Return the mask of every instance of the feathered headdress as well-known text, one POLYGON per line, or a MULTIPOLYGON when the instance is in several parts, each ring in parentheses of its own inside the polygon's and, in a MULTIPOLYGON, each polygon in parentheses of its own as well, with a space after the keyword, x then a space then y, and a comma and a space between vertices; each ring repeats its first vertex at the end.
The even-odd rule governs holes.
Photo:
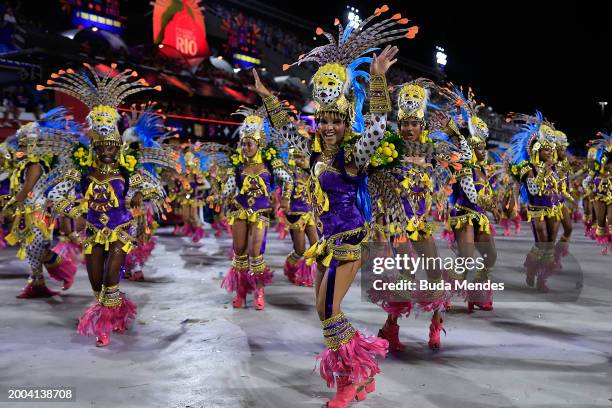
POLYGON ((362 109, 365 98, 365 91, 359 82, 359 77, 368 81, 369 75, 366 71, 357 69, 362 64, 371 62, 373 58, 364 56, 376 50, 378 46, 400 38, 414 38, 418 31, 418 26, 395 28, 396 27, 408 24, 408 19, 403 17, 398 13, 387 19, 374 23, 372 22, 382 14, 390 9, 385 5, 376 9, 373 15, 364 20, 356 26, 349 24, 346 28, 341 25, 339 19, 335 19, 334 25, 338 27, 338 40, 331 34, 319 27, 315 30, 317 35, 324 35, 330 43, 315 48, 309 52, 300 56, 296 62, 290 65, 283 65, 284 71, 293 65, 299 65, 305 62, 314 62, 320 66, 312 79, 313 87, 313 98, 317 105, 316 113, 317 117, 325 113, 329 113, 337 115, 348 122, 352 126, 354 133, 362 133, 364 126, 363 122, 362 109))
POLYGON ((556 144, 554 129, 550 123, 546 121, 541 112, 537 111, 534 116, 524 114, 510 113, 509 117, 512 121, 520 124, 521 132, 514 135, 511 141, 511 156, 510 161, 513 174, 522 177, 523 175, 521 169, 525 168, 526 164, 530 162, 536 165, 540 163, 539 154, 539 150, 543 148, 549 148, 555 152, 556 144))
POLYGON ((442 93, 455 107, 455 111, 452 118, 461 126, 467 126, 470 133, 471 138, 470 142, 473 144, 486 142, 489 136, 489 131, 488 126, 478 115, 479 110, 485 105, 478 103, 475 99, 475 95, 470 87, 466 97, 461 87, 457 87, 451 83, 448 88, 443 88, 442 93))
POLYGON ((566 134, 563 132, 559 130, 555 130, 554 132, 557 145, 566 147, 569 146, 568 140, 566 134))
POLYGON ((100 75, 91 65, 84 63, 85 70, 77 72, 72 69, 62 70, 52 74, 46 86, 38 85, 37 90, 49 89, 64 93, 79 99, 90 109, 87 119, 90 129, 88 135, 92 140, 93 144, 108 144, 121 145, 121 137, 117 125, 119 117, 117 108, 129 95, 150 89, 161 90, 161 86, 150 87, 144 79, 137 79, 138 75, 136 71, 127 69, 121 72, 115 71, 117 64, 111 64, 111 68, 106 74, 100 75))
POLYGON ((240 115, 244 117, 243 121, 238 130, 240 139, 247 138, 253 139, 259 146, 263 146, 267 143, 270 136, 271 126, 264 105, 257 109, 253 109, 245 106, 240 106, 240 108, 231 115, 240 115))
POLYGON ((594 149, 593 158, 595 165, 597 171, 602 172, 604 169, 610 154, 612 151, 612 135, 606 134, 602 132, 598 133, 599 138, 590 141, 589 144, 592 148, 588 150, 594 149))

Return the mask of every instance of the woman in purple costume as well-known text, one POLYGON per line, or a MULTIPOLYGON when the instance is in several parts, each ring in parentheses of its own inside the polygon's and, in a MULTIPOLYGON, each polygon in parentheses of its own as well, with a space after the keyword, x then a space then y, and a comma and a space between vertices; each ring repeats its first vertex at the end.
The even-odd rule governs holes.
MULTIPOLYGON (((81 335, 94 335, 98 347, 108 346, 112 332, 125 332, 136 315, 136 304, 119 290, 120 272, 126 256, 134 246, 134 221, 130 209, 140 207, 144 200, 162 201, 164 197, 163 187, 146 172, 135 172, 136 158, 126 153, 117 125, 119 117, 117 108, 127 96, 136 92, 152 89, 142 80, 135 80, 136 73, 130 70, 116 72, 112 63, 112 71, 101 77, 90 65, 82 72, 68 70, 52 75, 53 80, 47 82, 47 88, 68 94, 81 100, 90 110, 87 119, 89 127, 87 136, 90 141, 89 152, 86 146, 77 145, 73 151, 67 152, 73 159, 75 166, 59 178, 49 194, 55 212, 75 220, 78 231, 85 227, 86 237, 83 247, 88 274, 96 302, 90 306, 79 320, 78 331, 81 335), (73 190, 82 192, 88 209, 83 210, 80 205, 67 198, 73 190)), ((158 154, 154 154, 157 163, 167 152, 160 148, 158 154)), ((146 152, 141 155, 141 162, 145 162, 146 152)))
POLYGON ((562 190, 561 181, 555 171, 556 157, 556 139, 552 125, 546 122, 539 111, 535 117, 524 115, 514 115, 514 120, 522 122, 523 131, 515 135, 512 140, 512 149, 511 170, 513 174, 521 183, 521 195, 522 201, 527 203, 527 221, 531 223, 534 236, 535 244, 527 255, 524 265, 527 273, 526 282, 531 287, 535 286, 540 291, 545 292, 549 290, 546 284, 547 279, 559 268, 554 252, 554 247, 562 216, 562 208, 560 197, 562 190))
POLYGON ((289 281, 296 285, 312 287, 316 276, 316 262, 309 266, 303 256, 306 249, 306 236, 311 246, 318 240, 314 214, 308 198, 307 186, 309 177, 308 162, 305 156, 294 148, 289 148, 289 165, 292 172, 294 182, 292 191, 283 191, 283 200, 281 204, 286 214, 287 225, 290 231, 293 244, 293 251, 287 256, 284 267, 284 271, 289 281))
MULTIPOLYGON (((341 304, 359 269, 361 256, 361 243, 367 240, 371 210, 365 171, 372 155, 384 135, 391 104, 385 74, 394 63, 398 48, 388 46, 373 60, 362 55, 371 53, 373 48, 390 41, 404 37, 413 38, 417 31, 417 27, 401 28, 409 22, 398 14, 391 18, 369 24, 388 9, 385 5, 357 26, 344 27, 336 20, 339 31, 339 40, 319 28, 316 33, 326 35, 330 42, 300 57, 297 63, 314 62, 320 66, 313 78, 313 98, 317 105, 315 116, 318 126, 312 146, 295 134, 288 138, 290 145, 310 156, 310 169, 309 194, 315 212, 320 238, 304 255, 307 259, 316 258, 319 273, 315 282, 316 304, 323 332, 326 349, 320 356, 320 374, 329 387, 337 386, 336 396, 326 404, 330 407, 346 407, 353 398, 362 399, 375 389, 374 376, 380 371, 375 356, 384 357, 387 352, 388 342, 375 336, 367 337, 351 325, 341 309, 341 304), (365 92, 357 79, 369 76, 369 84, 371 123, 364 127, 362 108, 365 92), (359 65, 370 62, 370 74, 357 69, 359 65)), ((266 97, 264 102, 273 120, 280 114, 280 105, 274 97, 266 97)))
POLYGON ((612 135, 600 133, 600 138, 590 141, 591 147, 594 151, 592 166, 586 181, 586 184, 590 185, 592 190, 591 202, 594 209, 597 227, 595 233, 595 239, 602 248, 602 254, 607 254, 612 247, 612 135))
POLYGON ((264 109, 254 110, 242 107, 237 113, 246 116, 239 130, 240 139, 238 152, 231 157, 233 167, 230 168, 228 177, 223 188, 223 196, 228 203, 228 223, 232 225, 233 247, 234 255, 231 268, 222 283, 222 287, 235 295, 232 303, 234 308, 240 308, 246 305, 246 295, 254 291, 255 310, 263 310, 265 306, 264 287, 272 281, 272 272, 266 264, 264 258, 266 236, 269 225, 272 208, 270 197, 274 190, 274 177, 282 182, 284 190, 291 191, 293 182, 291 176, 287 173, 281 160, 276 157, 276 149, 268 143, 272 131, 264 109))

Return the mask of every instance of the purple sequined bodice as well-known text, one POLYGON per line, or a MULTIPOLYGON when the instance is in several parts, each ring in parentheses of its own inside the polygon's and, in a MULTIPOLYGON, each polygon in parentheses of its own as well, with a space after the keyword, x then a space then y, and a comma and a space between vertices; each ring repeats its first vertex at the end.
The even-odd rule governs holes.
POLYGON ((115 176, 101 182, 93 177, 90 177, 86 186, 88 204, 87 221, 99 229, 106 227, 113 229, 132 220, 132 216, 130 212, 126 207, 126 201, 125 197, 126 193, 126 184, 125 179, 121 176, 115 176))
POLYGON ((355 178, 348 176, 349 181, 335 170, 327 167, 318 177, 322 189, 327 195, 329 202, 329 211, 320 214, 319 218, 323 225, 323 236, 328 237, 338 233, 356 229, 364 226, 365 220, 357 206, 357 184, 352 182, 355 178))
POLYGON ((247 209, 249 208, 255 211, 271 208, 270 195, 271 193, 272 175, 265 169, 255 175, 248 175, 243 173, 244 167, 241 167, 237 173, 237 185, 240 191, 242 191, 245 180, 250 184, 245 193, 239 192, 235 198, 235 201, 239 203, 242 208, 247 209), (265 186, 265 190, 259 180, 262 179, 265 186))

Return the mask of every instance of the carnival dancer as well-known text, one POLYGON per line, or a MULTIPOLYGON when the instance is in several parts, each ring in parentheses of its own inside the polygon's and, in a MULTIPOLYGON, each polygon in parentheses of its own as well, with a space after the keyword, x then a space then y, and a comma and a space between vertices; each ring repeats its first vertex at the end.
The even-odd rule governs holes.
MULTIPOLYGON (((156 246, 155 232, 160 225, 156 221, 154 203, 144 202, 142 207, 132 209, 132 214, 134 218, 134 237, 137 244, 126 256, 123 268, 123 278, 133 281, 144 281, 143 268, 156 246)), ((137 110, 137 106, 133 104, 130 110, 130 115, 124 115, 128 120, 128 127, 122 136, 123 144, 129 146, 134 142, 136 151, 146 149, 156 149, 161 148, 161 143, 169 137, 175 136, 172 132, 168 131, 164 124, 164 117, 159 109, 155 110, 155 103, 140 104, 141 111, 137 110)), ((159 173, 154 164, 139 162, 136 167, 136 171, 146 171, 149 176, 156 178, 158 183, 165 184, 160 174, 163 170, 168 174, 168 169, 160 169, 159 173)), ((166 218, 165 213, 172 210, 165 201, 163 205, 165 212, 160 214, 160 218, 166 218)), ((170 170, 171 173, 182 173, 183 169, 170 170)))
POLYGON ((183 223, 182 235, 190 237, 194 243, 199 242, 205 235, 202 221, 199 215, 199 210, 204 204, 203 190, 209 187, 209 184, 203 179, 200 167, 202 159, 198 145, 193 145, 189 144, 180 159, 184 170, 179 179, 179 190, 176 196, 176 200, 183 223))
POLYGON ((572 222, 572 216, 574 201, 575 200, 573 195, 574 191, 572 187, 573 171, 567 156, 568 139, 565 133, 559 130, 555 130, 557 163, 555 165, 555 170, 559 178, 561 185, 561 190, 559 194, 559 201, 562 213, 561 224, 563 228, 563 234, 555 246, 555 255, 558 261, 561 256, 567 255, 569 243, 573 229, 572 222))
POLYGON ((497 194, 498 212, 500 217, 499 222, 503 229, 503 235, 507 237, 511 235, 511 224, 514 224, 514 235, 520 234, 522 220, 519 211, 519 207, 517 193, 517 185, 515 180, 509 172, 508 162, 504 161, 498 165, 503 168, 498 170, 497 183, 497 194))
MULTIPOLYGON (((493 268, 496 262, 497 254, 492 227, 486 210, 494 211, 493 191, 487 171, 487 156, 486 145, 489 134, 488 126, 478 115, 479 104, 475 101, 473 91, 469 90, 466 98, 461 89, 451 85, 449 88, 445 88, 446 95, 454 104, 456 109, 446 126, 448 135, 457 141, 462 153, 462 168, 455 173, 456 183, 453 184, 453 191, 449 201, 451 205, 448 222, 455 236, 459 256, 465 259, 474 257, 475 249, 483 256, 483 267, 476 269, 472 282, 481 283, 489 282, 493 268)), ((470 312, 476 308, 490 312, 493 308, 492 290, 471 290, 466 292, 467 307, 470 312)), ((459 275, 451 273, 452 277, 463 281, 467 272, 459 275)))
POLYGON ((307 236, 310 247, 317 241, 317 233, 314 214, 308 199, 307 184, 309 175, 308 164, 305 155, 294 148, 289 148, 289 167, 294 179, 293 191, 283 193, 283 198, 281 202, 281 207, 284 211, 288 228, 289 228, 293 244, 293 251, 287 256, 284 266, 284 272, 290 282, 296 285, 312 287, 316 276, 316 261, 309 266, 303 257, 306 247, 305 240, 307 236))
POLYGON ((602 248, 602 254, 606 255, 612 244, 612 135, 605 134, 600 132, 599 134, 600 138, 590 141, 590 145, 594 150, 591 172, 587 178, 586 184, 591 186, 592 191, 591 202, 595 213, 596 223, 595 239, 602 248))
MULTIPOLYGON (((430 138, 426 116, 430 94, 436 87, 430 80, 420 78, 400 86, 398 97, 398 116, 399 136, 395 131, 387 129, 385 136, 372 158, 369 176, 369 183, 372 200, 378 204, 374 207, 380 211, 376 218, 377 229, 383 228, 383 236, 392 240, 397 253, 433 258, 439 257, 433 234, 436 227, 430 218, 436 174, 434 167, 436 148, 434 141, 430 138), (397 209, 395 203, 400 203, 397 209)), ((419 312, 433 313, 429 330, 429 347, 437 350, 440 346, 440 332, 444 330, 442 314, 444 306, 449 299, 449 294, 442 290, 421 291, 416 290, 409 294, 410 299, 372 299, 377 303, 381 300, 381 305, 388 314, 387 320, 377 336, 388 340, 390 350, 403 351, 406 346, 399 341, 398 317, 408 317, 413 307, 419 312)), ((441 271, 432 267, 426 269, 428 282, 440 282, 441 271)), ((444 161, 440 157, 439 166, 444 161)), ((416 278, 413 273, 410 278, 416 278)))
POLYGON ((215 232, 215 237, 221 237, 225 233, 231 236, 231 228, 223 211, 222 201, 220 199, 224 180, 222 180, 222 171, 220 171, 218 164, 212 159, 209 168, 209 181, 211 186, 209 194, 206 198, 206 202, 213 215, 213 220, 211 226, 215 232))
POLYGON ((582 203, 584 212, 583 221, 585 228, 584 235, 594 240, 595 238, 595 229, 594 224, 595 214, 592 201, 593 191, 594 187, 593 182, 593 171, 595 156, 597 149, 592 146, 588 148, 586 162, 581 170, 584 175, 581 182, 583 191, 584 191, 582 203))
POLYGON ((58 294, 46 287, 43 273, 43 264, 52 279, 62 281, 64 291, 72 286, 77 269, 76 263, 69 257, 63 257, 50 249, 50 236, 54 222, 47 209, 47 192, 54 179, 65 172, 69 165, 63 156, 70 147, 73 139, 79 136, 81 129, 78 124, 69 119, 65 108, 57 107, 46 113, 41 120, 22 126, 18 131, 16 137, 15 156, 18 160, 10 179, 10 186, 14 196, 6 203, 2 212, 5 216, 11 214, 13 219, 9 234, 5 238, 10 245, 19 245, 18 258, 27 260, 31 270, 27 283, 17 298, 31 298, 48 297, 58 294))
MULTIPOLYGON (((271 195, 275 189, 275 178, 283 184, 283 191, 292 191, 293 179, 285 169, 282 161, 277 157, 277 151, 271 141, 271 127, 263 107, 257 110, 242 107, 236 113, 245 117, 239 130, 240 141, 238 151, 231 155, 231 166, 227 171, 227 178, 223 187, 222 195, 228 205, 228 223, 232 225, 233 247, 233 257, 232 264, 221 286, 231 293, 235 293, 232 303, 234 308, 246 307, 246 296, 254 291, 255 310, 265 309, 265 286, 271 283, 273 274, 264 259, 267 232, 269 227, 272 208, 271 195)), ((227 147, 219 146, 217 151, 221 151, 227 147)))
MULTIPOLYGON (((343 27, 337 18, 335 22, 339 29, 338 40, 318 27, 317 34, 324 34, 330 42, 301 56, 295 64, 314 62, 320 66, 313 77, 313 98, 317 105, 315 116, 318 126, 312 147, 308 146, 307 140, 294 133, 288 137, 290 144, 310 157, 311 176, 309 183, 309 192, 321 234, 318 242, 304 254, 307 259, 316 257, 319 272, 315 285, 317 309, 323 330, 326 349, 321 355, 320 373, 330 387, 336 386, 336 396, 326 404, 330 407, 345 407, 355 398, 361 400, 375 388, 374 377, 380 370, 374 357, 385 357, 389 342, 377 337, 367 337, 351 325, 341 309, 342 300, 350 287, 359 268, 361 256, 360 244, 368 239, 368 223, 371 217, 371 206, 367 189, 366 168, 375 149, 383 137, 391 104, 384 73, 396 62, 397 47, 388 46, 372 59, 364 56, 381 44, 404 37, 413 38, 418 31, 417 27, 396 27, 409 22, 399 14, 375 23, 377 17, 389 9, 384 5, 357 26, 343 27), (363 63, 370 63, 369 87, 371 122, 364 128, 362 104, 366 94, 358 79, 369 77, 366 72, 357 68, 363 63)), ((264 100, 274 122, 281 110, 279 101, 269 94, 264 100)))
MULTIPOLYGON (((0 209, 3 209, 12 197, 10 185, 10 177, 13 171, 14 163, 12 156, 12 150, 6 142, 0 143, 0 209)), ((5 217, 1 210, 0 212, 0 250, 4 249, 7 245, 5 239, 4 239, 7 233, 5 226, 5 217)))
POLYGON ((555 242, 562 216, 559 195, 561 191, 561 181, 555 171, 556 147, 556 141, 553 126, 545 121, 540 111, 534 116, 518 114, 513 115, 514 120, 522 122, 522 131, 512 137, 512 146, 511 171, 521 184, 521 197, 523 202, 527 203, 527 222, 531 223, 534 236, 535 244, 527 255, 524 265, 527 273, 526 282, 531 288, 535 284, 538 290, 545 292, 549 291, 546 281, 560 267, 555 259, 553 246, 555 242))
POLYGON ((178 160, 170 151, 157 146, 133 151, 123 144, 117 124, 119 118, 118 107, 130 94, 161 87, 150 88, 144 79, 137 80, 137 73, 129 69, 117 73, 116 64, 112 64, 108 73, 101 75, 90 65, 84 63, 85 69, 81 71, 69 69, 53 74, 46 88, 39 85, 39 89, 49 89, 65 93, 79 99, 90 110, 87 116, 89 146, 78 143, 65 154, 73 159, 73 167, 57 180, 49 195, 55 212, 76 220, 79 226, 85 224, 87 238, 83 244, 87 270, 95 301, 80 318, 77 330, 82 336, 92 335, 96 337, 96 346, 103 347, 109 345, 111 332, 124 332, 135 318, 137 307, 119 288, 121 278, 120 272, 126 256, 134 246, 134 220, 129 208, 140 208, 144 200, 162 203, 165 196, 164 191, 157 178, 145 170, 136 171, 137 163, 177 168, 178 160), (87 204, 85 211, 65 197, 74 189, 83 193, 87 204))

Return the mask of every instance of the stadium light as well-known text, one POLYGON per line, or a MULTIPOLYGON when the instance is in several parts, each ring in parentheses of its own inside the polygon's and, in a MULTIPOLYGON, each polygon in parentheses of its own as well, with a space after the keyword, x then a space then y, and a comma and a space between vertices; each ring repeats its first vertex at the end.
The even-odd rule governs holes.
POLYGON ((608 102, 606 101, 599 101, 598 104, 600 105, 602 113, 602 115, 605 114, 605 108, 608 104, 608 102))
POLYGON ((93 32, 97 32, 98 31, 98 27, 94 26, 93 25, 92 30, 93 32))
POLYGON ((361 22, 361 19, 359 15, 359 10, 354 7, 350 6, 347 5, 347 11, 348 9, 347 15, 348 23, 347 25, 355 28, 358 27, 361 22))
POLYGON ((445 67, 447 64, 447 55, 445 52, 444 48, 440 47, 441 46, 436 46, 436 53, 435 55, 436 59, 436 63, 442 67, 445 67))

